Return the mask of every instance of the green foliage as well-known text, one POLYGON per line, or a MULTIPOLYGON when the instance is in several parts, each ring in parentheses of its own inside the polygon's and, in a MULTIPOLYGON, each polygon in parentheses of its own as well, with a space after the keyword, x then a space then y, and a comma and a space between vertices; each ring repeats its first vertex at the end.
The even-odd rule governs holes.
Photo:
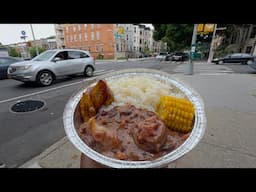
MULTIPOLYGON (((36 47, 30 47, 29 50, 30 55, 32 58, 36 56, 37 56, 36 47)), ((45 51, 46 51, 46 49, 42 47, 38 47, 38 50, 39 54, 45 51)))
POLYGON ((149 47, 146 45, 143 51, 143 52, 145 55, 149 55, 150 53, 149 47))
POLYGON ((188 48, 191 46, 191 42, 193 31, 193 24, 154 24, 155 32, 154 30, 153 36, 154 40, 159 41, 157 40, 162 40, 162 41, 167 43, 168 49, 170 51, 183 50, 188 48))
POLYGON ((9 56, 16 57, 21 57, 21 55, 15 48, 11 47, 10 49, 9 47, 9 56))

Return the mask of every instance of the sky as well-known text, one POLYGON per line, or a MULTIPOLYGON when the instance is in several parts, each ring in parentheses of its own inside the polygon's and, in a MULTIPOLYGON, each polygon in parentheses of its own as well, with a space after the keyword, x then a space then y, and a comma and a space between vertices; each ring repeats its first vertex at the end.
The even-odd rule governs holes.
MULTIPOLYGON (((20 38, 21 34, 21 31, 25 30, 27 36, 26 41, 33 40, 33 38, 30 26, 29 24, 0 24, 0 43, 2 43, 4 45, 21 42, 24 42, 24 40, 20 38)), ((32 25, 35 37, 35 39, 45 38, 51 36, 55 36, 54 24, 34 24, 32 25)), ((149 27, 152 28, 154 27, 150 24, 144 24, 149 27)))
MULTIPOLYGON (((21 34, 22 29, 23 30, 26 32, 26 36, 29 36, 26 38, 26 42, 28 40, 33 40, 33 38, 30 26, 29 24, 0 24, 0 41, 3 45, 21 42, 24 42, 24 40, 20 38, 21 34)), ((51 36, 55 36, 54 24, 34 24, 32 25, 35 37, 35 39, 45 38, 51 36)))

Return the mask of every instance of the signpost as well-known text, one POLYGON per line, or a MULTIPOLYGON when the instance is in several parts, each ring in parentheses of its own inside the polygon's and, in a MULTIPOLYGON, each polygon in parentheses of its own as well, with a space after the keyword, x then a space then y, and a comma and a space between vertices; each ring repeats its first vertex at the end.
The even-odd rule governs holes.
MULTIPOLYGON (((30 25, 33 37, 34 42, 35 42, 35 38, 32 25, 31 23, 30 25)), ((36 52, 38 56, 39 54, 38 47, 36 45, 36 52)))
POLYGON ((24 39, 24 42, 26 40, 27 36, 26 37, 26 33, 23 29, 21 32, 21 34, 20 38, 23 39, 24 39))
POLYGON ((195 25, 194 23, 193 37, 192 35, 191 49, 190 53, 189 62, 188 69, 186 75, 193 75, 193 62, 192 60, 194 59, 196 47, 196 43, 197 29, 198 28, 196 23, 195 25))

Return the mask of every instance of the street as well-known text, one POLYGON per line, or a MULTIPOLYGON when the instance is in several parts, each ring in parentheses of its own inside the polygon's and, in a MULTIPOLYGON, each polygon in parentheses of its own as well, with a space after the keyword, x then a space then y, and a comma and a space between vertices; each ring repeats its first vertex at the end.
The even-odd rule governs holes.
MULTIPOLYGON (((79 90, 81 87, 86 85, 88 78, 80 77, 76 77, 72 79, 68 78, 59 80, 50 87, 38 87, 32 84, 30 85, 26 85, 21 82, 9 79, 0 81, 0 123, 0 161, 4 162, 7 167, 17 167, 32 158, 57 141, 62 138, 65 134, 62 120, 62 116, 65 105, 72 94, 79 90), (43 108, 35 112, 19 113, 13 113, 10 109, 12 105, 21 100, 32 99, 43 100, 46 104, 43 108)), ((96 62, 96 69, 95 76, 116 70, 130 68, 148 68, 157 69, 171 73, 178 64, 179 63, 163 62, 156 61, 151 59, 152 60, 136 61, 124 61, 116 63, 110 62, 102 62, 98 64, 96 62)))
MULTIPOLYGON (((63 112, 65 105, 72 94, 76 93, 79 89, 87 85, 91 78, 77 77, 71 78, 66 78, 59 80, 50 87, 38 87, 32 84, 29 86, 17 81, 9 79, 0 81, 0 123, 0 161, 5 163, 7 167, 18 167, 35 156, 39 154, 47 148, 65 136, 62 119, 63 112), (44 101, 46 105, 38 111, 23 113, 15 113, 10 110, 12 105, 19 101, 27 100, 28 99, 34 99, 44 101)), ((186 65, 178 62, 168 62, 164 61, 160 62, 153 59, 146 59, 148 60, 134 61, 119 61, 117 64, 112 61, 106 62, 96 62, 96 66, 95 77, 115 70, 131 68, 148 68, 161 70, 175 75, 183 73, 186 65)), ((216 66, 215 64, 210 64, 207 69, 204 69, 204 63, 198 64, 200 68, 195 67, 195 73, 198 73, 202 75, 212 75, 228 73, 234 73, 248 75, 256 75, 256 71, 251 69, 247 65, 231 64, 227 64, 216 66), (211 70, 209 67, 215 68, 211 70)))

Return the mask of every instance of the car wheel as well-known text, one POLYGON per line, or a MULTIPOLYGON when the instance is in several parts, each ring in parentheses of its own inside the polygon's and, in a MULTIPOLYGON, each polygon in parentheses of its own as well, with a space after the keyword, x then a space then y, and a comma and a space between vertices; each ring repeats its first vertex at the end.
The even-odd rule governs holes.
POLYGON ((245 65, 247 64, 247 61, 244 61, 240 64, 245 65))
POLYGON ((52 72, 48 71, 42 71, 38 73, 36 80, 37 84, 39 84, 41 86, 48 86, 52 84, 54 80, 54 76, 52 72))
POLYGON ((84 71, 84 76, 88 77, 92 77, 93 75, 94 70, 91 66, 87 66, 84 71))
POLYGON ((217 63, 219 64, 223 64, 223 60, 221 60, 217 63))

